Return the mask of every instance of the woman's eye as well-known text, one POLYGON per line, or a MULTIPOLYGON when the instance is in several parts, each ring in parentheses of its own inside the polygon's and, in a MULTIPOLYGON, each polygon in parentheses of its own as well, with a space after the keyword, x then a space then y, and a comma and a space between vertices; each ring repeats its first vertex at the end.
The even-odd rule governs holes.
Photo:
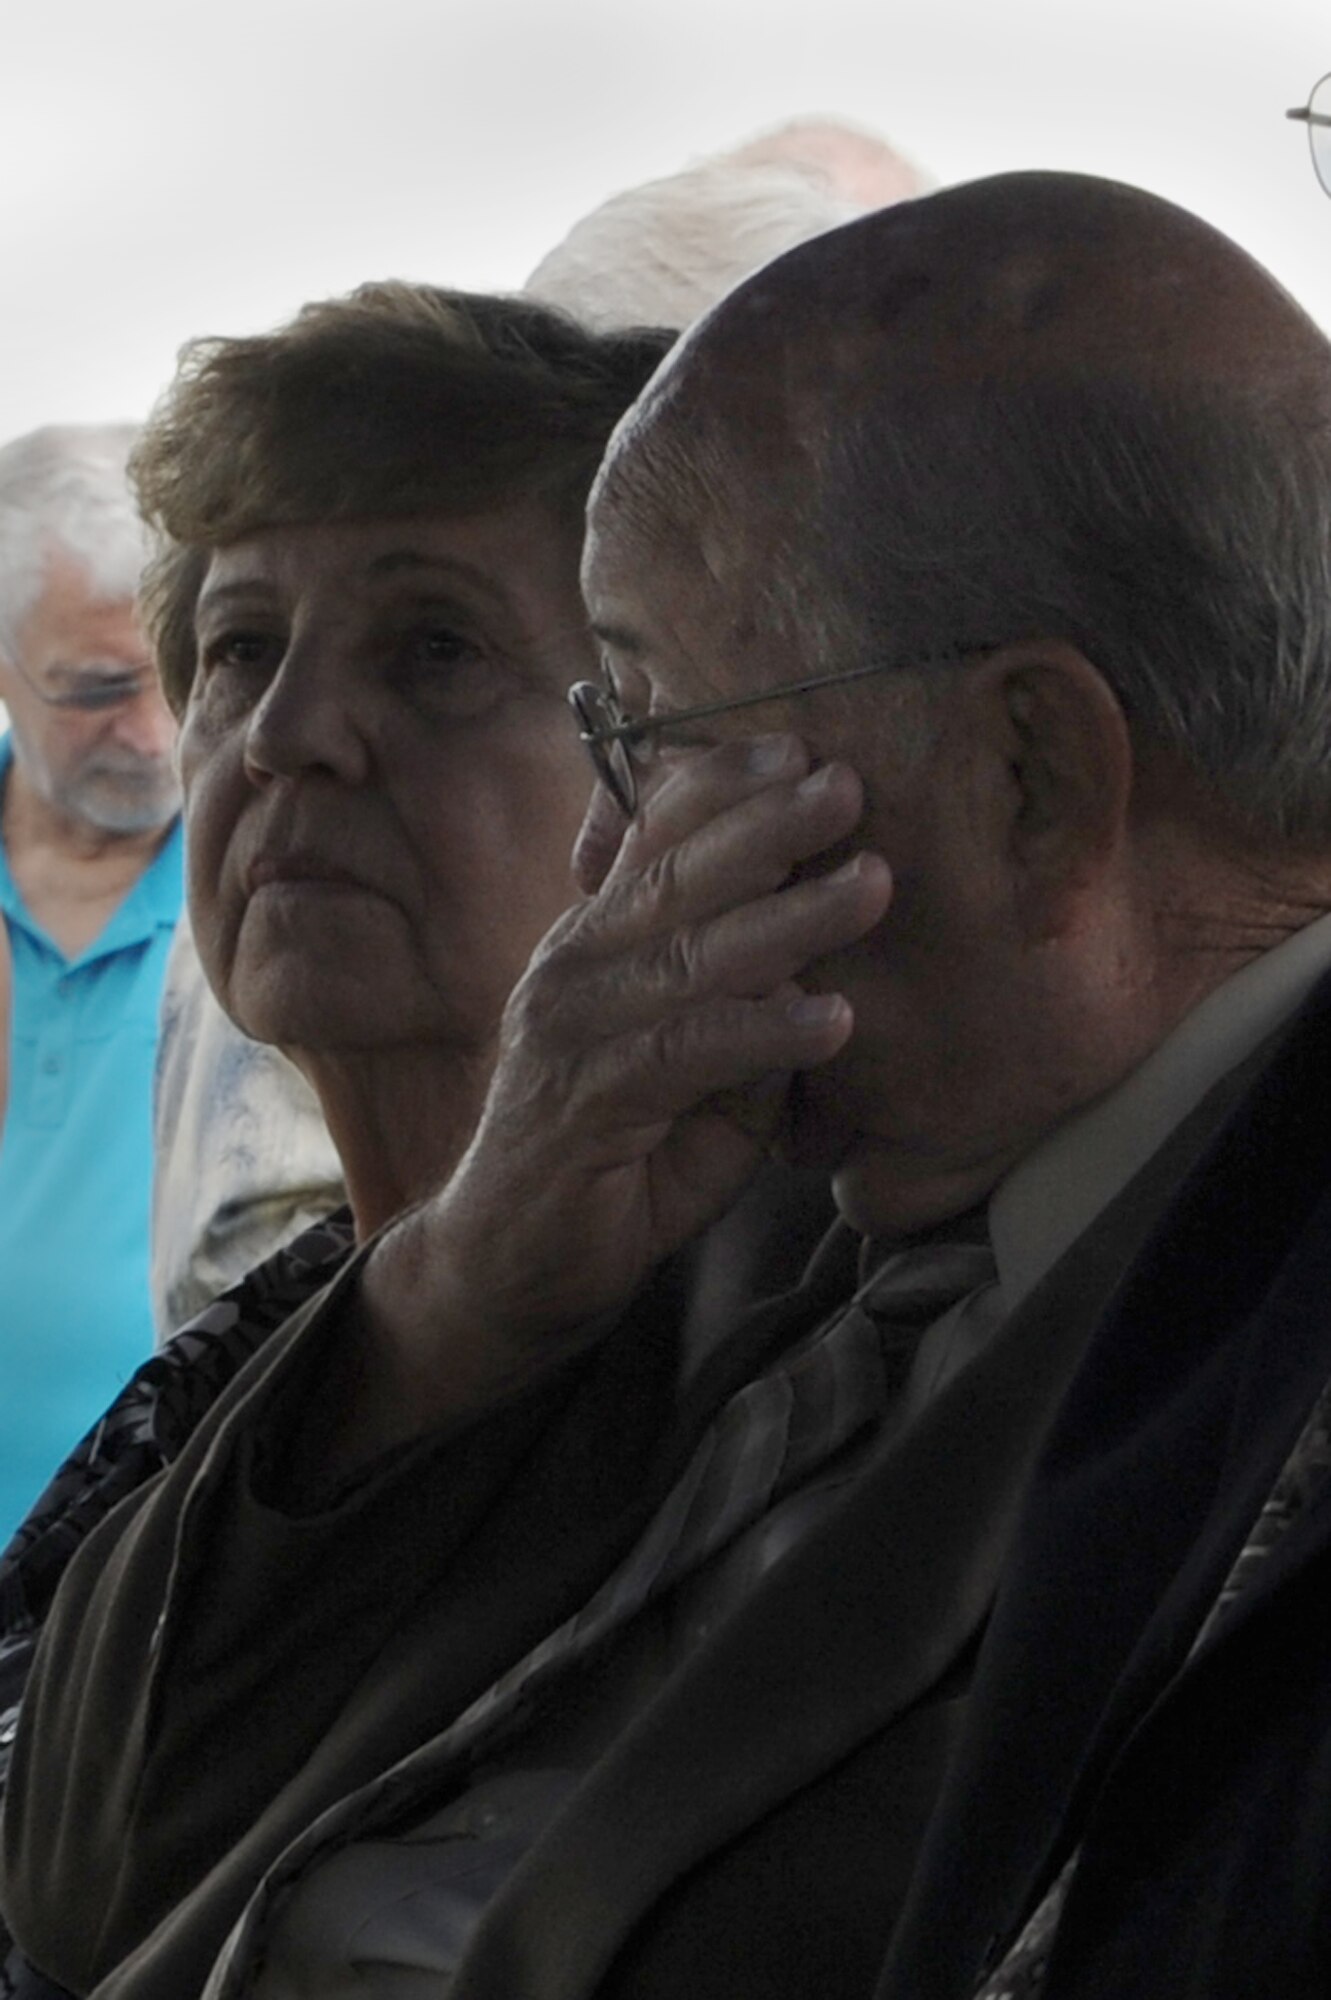
POLYGON ((403 694, 422 714, 451 722, 475 719, 488 712, 512 690, 512 678, 501 656, 453 624, 431 623, 404 634, 397 643, 399 685, 403 694))
POLYGON ((281 641, 271 634, 255 631, 238 630, 221 633, 207 640, 202 649, 203 665, 211 667, 250 669, 265 666, 280 655, 281 641))
POLYGON ((426 667, 446 667, 475 660, 478 656, 478 650, 473 642, 453 628, 445 626, 423 627, 409 636, 405 650, 413 663, 426 667))

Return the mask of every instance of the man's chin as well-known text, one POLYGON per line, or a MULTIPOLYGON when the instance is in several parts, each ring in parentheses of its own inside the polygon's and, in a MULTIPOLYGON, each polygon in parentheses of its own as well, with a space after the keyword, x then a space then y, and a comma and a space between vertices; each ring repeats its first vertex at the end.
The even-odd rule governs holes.
POLYGON ((832 1192, 841 1217, 863 1236, 890 1239, 908 1238, 939 1227, 976 1208, 991 1192, 992 1178, 982 1171, 953 1171, 906 1155, 882 1142, 862 1141, 847 1147, 832 1173, 832 1192))
POLYGON ((784 1165, 833 1174, 848 1149, 856 1143, 858 1133, 833 1096, 824 1089, 814 1092, 809 1076, 797 1074, 791 1079, 784 1102, 781 1126, 769 1143, 769 1152, 784 1165))
POLYGON ((797 1106, 770 1150, 784 1165, 827 1173, 838 1210, 845 1221, 863 1235, 881 1237, 913 1234, 935 1221, 929 1188, 904 1170, 900 1155, 885 1142, 870 1139, 839 1124, 815 1117, 807 1105, 797 1106))
POLYGON ((847 1092, 836 1094, 813 1087, 824 1079, 797 1077, 788 1098, 784 1128, 771 1149, 785 1164, 827 1172, 839 1212, 850 1226, 866 1236, 890 1238, 911 1236, 939 1226, 969 1211, 988 1196, 1000 1170, 984 1162, 952 1166, 927 1150, 870 1133, 852 1122, 853 1108, 847 1092))

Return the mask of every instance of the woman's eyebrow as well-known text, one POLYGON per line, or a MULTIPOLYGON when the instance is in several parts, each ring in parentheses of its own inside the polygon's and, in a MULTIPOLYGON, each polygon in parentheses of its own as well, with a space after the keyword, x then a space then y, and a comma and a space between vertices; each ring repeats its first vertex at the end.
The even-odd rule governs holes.
POLYGON ((252 598, 261 594, 271 594, 273 588, 269 580, 255 576, 215 585, 207 585, 200 591, 196 607, 197 611, 205 611, 217 606, 223 606, 244 598, 252 598))
POLYGON ((508 604, 509 593, 501 582, 487 570, 463 558, 441 553, 435 554, 408 547, 383 551, 366 565, 366 576, 373 579, 405 572, 438 572, 462 580, 500 604, 508 604))

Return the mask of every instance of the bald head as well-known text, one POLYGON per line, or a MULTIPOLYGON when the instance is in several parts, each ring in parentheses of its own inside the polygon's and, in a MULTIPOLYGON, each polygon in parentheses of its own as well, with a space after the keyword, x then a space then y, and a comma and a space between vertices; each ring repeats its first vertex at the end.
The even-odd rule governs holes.
POLYGON ((1201 369, 1207 379, 1236 381, 1278 375, 1300 359, 1320 365, 1324 343, 1310 321, 1265 271, 1220 232, 1182 209, 1132 187, 1082 176, 1030 173, 994 177, 865 217, 769 266, 727 302, 695 349, 694 362, 715 362, 739 344, 752 360, 754 339, 822 347, 834 298, 836 319, 864 343, 893 340, 893 371, 977 375, 1123 373, 1158 380, 1201 369))
POLYGON ((870 658, 914 659, 1019 638, 1066 638, 1083 650, 1118 693, 1135 729, 1184 757, 1232 808, 1278 836, 1331 842, 1331 349, 1315 326, 1258 264, 1200 219, 1137 189, 1079 176, 1024 174, 992 178, 869 215, 785 255, 734 292, 689 338, 622 428, 601 489, 642 536, 679 538, 698 522, 759 620, 804 624, 811 663, 821 670, 870 658))
POLYGON ((911 198, 926 191, 929 182, 920 169, 875 134, 833 118, 796 118, 735 148, 727 157, 739 165, 788 164, 818 178, 857 208, 870 209, 911 198))

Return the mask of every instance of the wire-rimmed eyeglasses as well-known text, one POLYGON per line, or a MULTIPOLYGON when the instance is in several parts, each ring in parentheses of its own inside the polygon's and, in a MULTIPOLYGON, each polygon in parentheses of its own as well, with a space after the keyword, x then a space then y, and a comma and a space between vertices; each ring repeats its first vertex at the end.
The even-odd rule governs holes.
POLYGON ((64 669, 64 684, 54 689, 43 687, 16 658, 9 662, 30 691, 47 707, 58 712, 85 714, 102 713, 127 706, 140 698, 154 680, 152 668, 136 670, 92 662, 64 669))
MULTIPOLYGON (((631 748, 664 731, 707 718, 889 673, 906 671, 903 661, 890 660, 759 690, 740 696, 652 716, 632 717, 624 709, 617 689, 610 684, 586 681, 575 684, 567 696, 579 724, 580 739, 589 752, 596 774, 628 819, 636 815, 639 785, 631 748)), ((957 662, 965 656, 996 651, 998 642, 957 646, 912 663, 920 666, 957 662)))
POLYGON ((1287 118, 1305 123, 1308 131, 1310 150, 1314 171, 1324 191, 1331 196, 1331 73, 1327 73, 1313 86, 1306 105, 1292 108, 1286 112, 1287 118))

